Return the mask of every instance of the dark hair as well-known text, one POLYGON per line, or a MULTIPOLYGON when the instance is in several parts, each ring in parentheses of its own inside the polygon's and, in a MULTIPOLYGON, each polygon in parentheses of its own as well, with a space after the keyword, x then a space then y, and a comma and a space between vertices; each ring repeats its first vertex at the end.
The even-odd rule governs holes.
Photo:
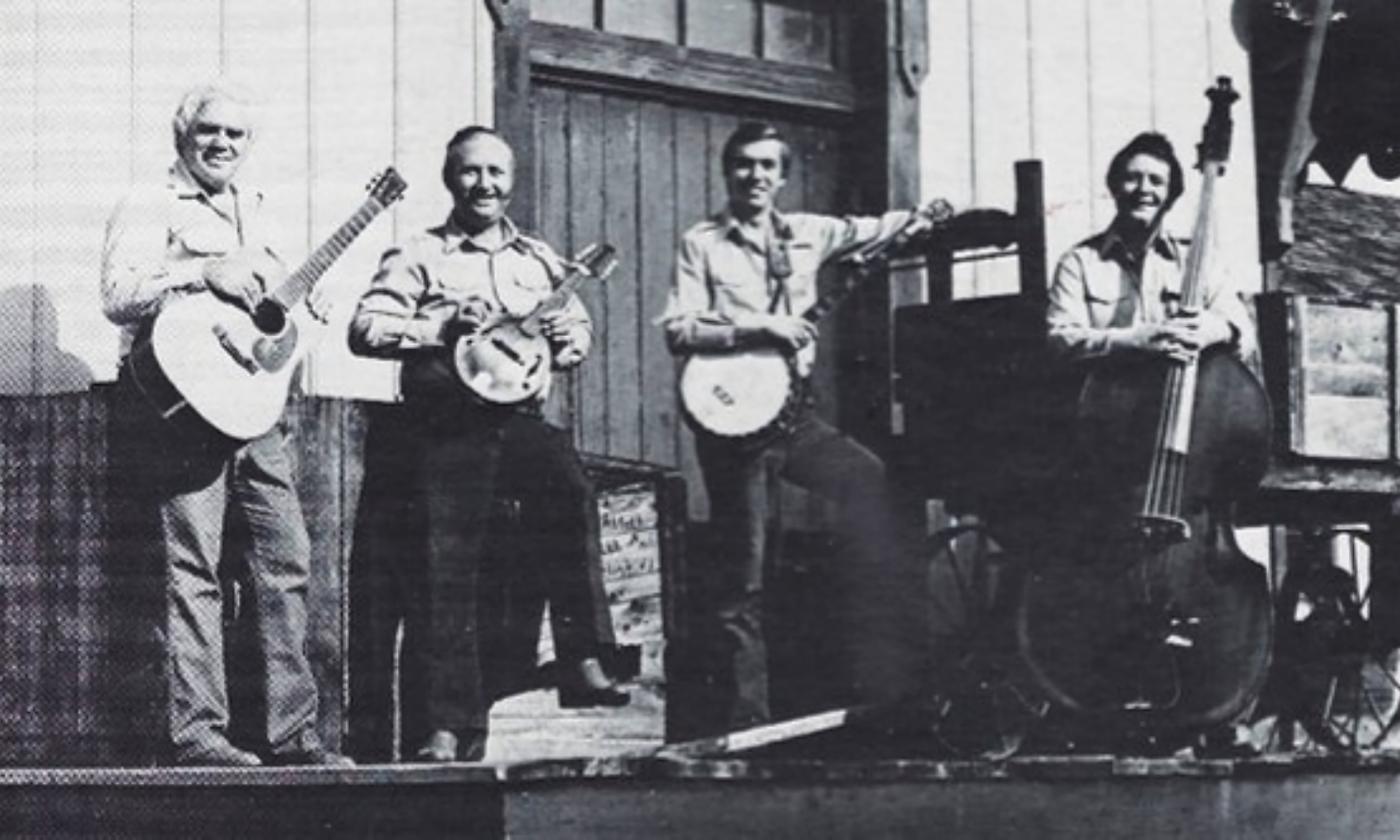
POLYGON ((730 170, 732 161, 737 155, 740 148, 751 143, 767 140, 777 140, 781 145, 781 173, 785 178, 790 170, 791 158, 790 147, 786 139, 775 125, 765 122, 749 121, 740 124, 731 134, 724 144, 722 152, 722 170, 727 174, 730 170))
POLYGON ((1108 168, 1105 181, 1110 193, 1115 194, 1116 185, 1122 178, 1130 160, 1141 153, 1158 159, 1168 164, 1170 171, 1166 207, 1171 207, 1184 191, 1184 175, 1182 167, 1169 140, 1162 134, 1155 132, 1144 132, 1137 135, 1115 154, 1108 168))
POLYGON ((449 182, 454 173, 450 169, 453 149, 458 145, 479 137, 487 136, 496 138, 510 149, 509 144, 501 134, 493 128, 481 125, 470 125, 460 129, 453 134, 446 144, 442 172, 444 184, 451 188, 449 182))

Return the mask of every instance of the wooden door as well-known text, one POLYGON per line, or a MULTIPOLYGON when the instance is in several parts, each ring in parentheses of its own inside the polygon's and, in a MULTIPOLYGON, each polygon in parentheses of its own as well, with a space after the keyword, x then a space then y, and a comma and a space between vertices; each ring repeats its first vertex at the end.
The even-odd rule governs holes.
MULTIPOLYGON (((727 0, 722 4, 679 3, 675 0, 606 0, 594 4, 531 0, 529 111, 534 133, 526 197, 541 234, 559 249, 572 251, 604 238, 621 250, 621 268, 610 280, 583 293, 596 324, 594 354, 552 400, 551 417, 572 427, 584 451, 681 467, 691 489, 691 516, 703 519, 709 514, 688 428, 680 418, 675 393, 675 364, 654 321, 665 307, 679 236, 693 224, 722 209, 726 197, 719 159, 723 142, 742 119, 774 121, 790 140, 794 162, 779 207, 832 214, 852 209, 856 185, 844 181, 857 124, 857 99, 851 60, 851 12, 825 0, 727 0)), ((834 323, 824 329, 817 370, 819 409, 834 421, 840 410, 836 372, 841 353, 834 323)), ((784 493, 784 511, 791 525, 817 525, 803 493, 784 493)))
MULTIPOLYGON (((554 397, 552 416, 572 426, 584 451, 681 467, 701 504, 691 512, 704 516, 702 484, 694 462, 690 432, 679 415, 675 393, 675 364, 654 321, 663 310, 672 279, 676 246, 686 228, 723 208, 726 193, 719 160, 723 142, 743 118, 754 118, 736 109, 668 101, 656 97, 547 82, 535 84, 536 195, 540 233, 558 248, 572 253, 590 242, 605 240, 619 248, 622 263, 609 281, 586 288, 582 294, 596 324, 594 354, 554 397)), ((794 162, 779 202, 784 211, 840 212, 843 147, 841 126, 789 118, 775 121, 791 142, 794 162)), ((840 355, 836 330, 824 331, 816 373, 820 411, 833 420, 837 413, 836 362, 840 355)), ((806 501, 789 502, 789 514, 805 517, 806 501)))

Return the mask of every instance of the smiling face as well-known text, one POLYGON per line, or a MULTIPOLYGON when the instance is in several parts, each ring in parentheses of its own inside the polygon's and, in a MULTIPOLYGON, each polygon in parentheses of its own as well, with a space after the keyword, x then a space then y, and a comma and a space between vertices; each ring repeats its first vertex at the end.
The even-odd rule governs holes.
POLYGON ((1168 162, 1152 155, 1141 153, 1133 156, 1128 160, 1111 186, 1120 222, 1132 222, 1144 227, 1151 224, 1167 201, 1170 187, 1171 167, 1168 162))
POLYGON ((739 146, 725 163, 730 210, 736 217, 745 220, 754 218, 774 207, 777 195, 785 183, 783 164, 786 148, 782 140, 764 139, 739 146))
POLYGON ((251 141, 251 118, 246 106, 224 99, 213 99, 203 105, 189 124, 178 145, 179 154, 195 180, 210 193, 220 193, 228 186, 241 166, 251 141))
POLYGON ((444 176, 447 187, 453 196, 455 218, 467 233, 478 233, 499 222, 504 216, 509 205, 513 187, 514 156, 510 147, 498 137, 488 134, 479 134, 454 145, 449 151, 444 176))

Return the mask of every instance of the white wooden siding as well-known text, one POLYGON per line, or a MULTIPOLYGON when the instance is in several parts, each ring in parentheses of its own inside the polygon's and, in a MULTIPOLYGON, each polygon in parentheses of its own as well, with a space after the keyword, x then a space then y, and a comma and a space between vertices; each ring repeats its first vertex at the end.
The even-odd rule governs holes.
MULTIPOLYGON (((1259 287, 1252 125, 1247 55, 1231 30, 1230 3, 1219 0, 928 0, 930 69, 921 97, 921 163, 925 196, 945 195, 961 206, 1010 206, 1014 198, 1013 161, 1028 157, 1041 158, 1045 167, 1048 254, 1052 263, 1068 247, 1107 224, 1114 211, 1102 178, 1112 154, 1139 131, 1151 129, 1166 133, 1189 168, 1209 104, 1202 94, 1218 75, 1229 75, 1242 97, 1233 110, 1235 126, 1232 160, 1219 191, 1219 259, 1248 291, 1259 287)), ((958 267, 954 288, 959 295, 1000 293, 1014 289, 1015 278, 1002 269, 958 267)), ((1195 213, 1198 179, 1188 172, 1186 193, 1168 221, 1172 230, 1187 235, 1195 213)))
POLYGON ((243 177, 269 188, 283 233, 280 246, 293 267, 356 208, 371 175, 394 163, 411 187, 392 215, 375 223, 326 275, 323 289, 337 316, 306 372, 310 391, 327 396, 392 397, 392 367, 351 358, 343 331, 354 299, 368 281, 381 251, 396 237, 445 217, 449 204, 438 175, 444 141, 458 126, 492 120, 492 21, 478 0, 8 0, 0 6, 0 326, 0 394, 21 395, 81 390, 116 376, 116 332, 100 314, 98 268, 104 221, 113 205, 134 183, 160 178, 173 157, 169 119, 183 89, 223 74, 259 92, 265 104, 256 144, 243 177))

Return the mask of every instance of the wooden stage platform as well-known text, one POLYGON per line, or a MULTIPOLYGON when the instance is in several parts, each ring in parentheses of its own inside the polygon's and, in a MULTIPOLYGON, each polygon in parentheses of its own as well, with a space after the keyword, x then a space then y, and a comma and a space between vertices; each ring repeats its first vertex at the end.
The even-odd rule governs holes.
POLYGON ((629 757, 554 760, 500 765, 376 766, 351 769, 170 770, 166 769, 20 769, 0 771, 0 835, 54 837, 297 837, 666 838, 871 838, 908 837, 1000 838, 1387 838, 1400 837, 1400 753, 1388 752, 1356 757, 1274 757, 1245 760, 1137 759, 1105 756, 1025 757, 997 763, 908 760, 859 761, 629 757))

